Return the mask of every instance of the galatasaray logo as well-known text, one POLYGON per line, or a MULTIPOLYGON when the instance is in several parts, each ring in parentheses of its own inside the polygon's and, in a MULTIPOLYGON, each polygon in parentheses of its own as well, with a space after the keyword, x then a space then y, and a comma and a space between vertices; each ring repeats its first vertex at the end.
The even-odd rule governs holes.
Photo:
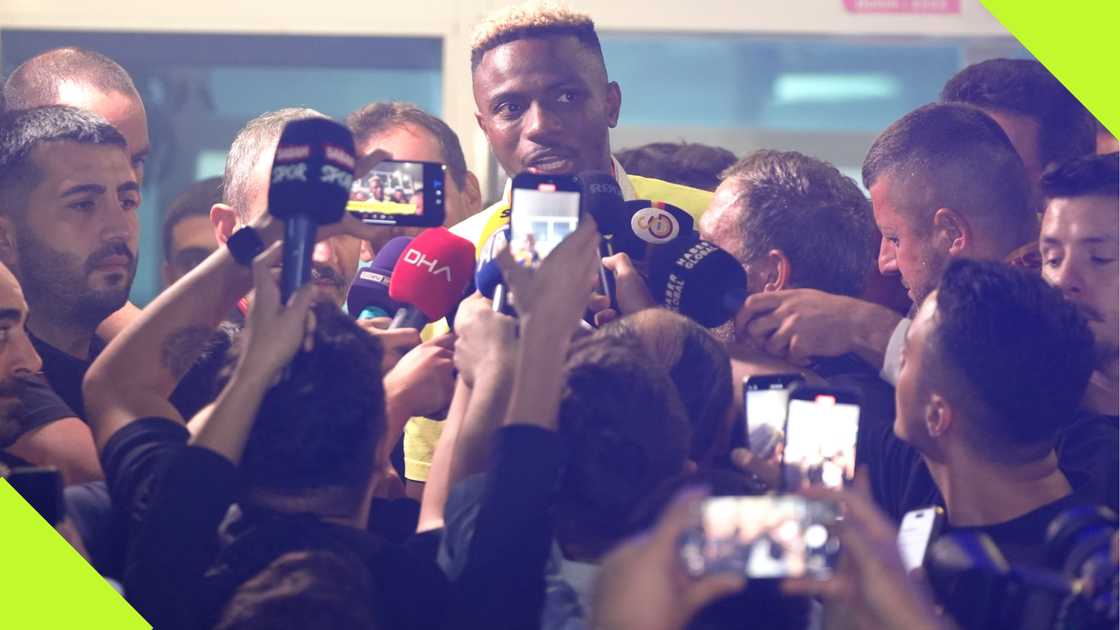
POLYGON ((668 211, 652 207, 648 207, 635 212, 630 223, 634 233, 643 241, 653 244, 664 244, 676 238, 680 232, 680 226, 678 220, 668 211))

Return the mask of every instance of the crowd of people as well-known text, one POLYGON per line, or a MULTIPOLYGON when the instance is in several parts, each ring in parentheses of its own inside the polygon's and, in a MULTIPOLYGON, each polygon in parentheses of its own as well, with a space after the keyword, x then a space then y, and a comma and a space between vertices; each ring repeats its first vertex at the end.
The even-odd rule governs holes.
MULTIPOLYGON (((1109 575, 1116 575, 1115 513, 1120 495, 1120 167, 1116 141, 1039 62, 996 58, 969 66, 950 79, 936 101, 907 113, 881 132, 866 155, 861 186, 829 163, 798 152, 764 148, 739 158, 724 149, 666 142, 612 154, 609 131, 619 122, 623 87, 612 81, 590 17, 552 4, 529 3, 502 10, 481 22, 472 42, 470 70, 479 124, 505 173, 611 173, 625 199, 656 199, 693 217, 700 238, 731 254, 745 272, 745 300, 729 322, 711 329, 657 304, 641 264, 624 253, 603 254, 595 221, 588 216, 545 257, 526 267, 504 249, 494 258, 517 309, 514 317, 471 289, 452 316, 419 330, 344 311, 350 283, 392 239, 422 230, 365 224, 350 215, 318 229, 310 281, 285 301, 276 277, 285 226, 268 212, 271 164, 285 124, 324 115, 299 106, 262 113, 233 138, 222 177, 199 181, 169 204, 162 231, 164 291, 141 309, 128 300, 141 246, 138 210, 150 146, 144 104, 127 71, 96 51, 68 47, 45 52, 19 65, 3 82, 0 144, 0 473, 47 467, 62 477, 65 511, 52 524, 155 628, 524 628, 563 629, 1024 627, 964 613, 990 605, 963 589, 943 588, 944 569, 907 572, 898 549, 898 525, 913 510, 937 506, 945 515, 940 537, 983 536, 1010 565, 1063 575, 1068 557, 1055 554, 1056 523, 1084 513, 1105 524, 1109 575), (708 496, 764 496, 781 491, 781 459, 747 449, 741 383, 746 376, 786 374, 858 394, 857 478, 842 489, 803 488, 804 497, 838 505, 839 562, 828 579, 749 579, 733 572, 689 573, 680 547, 708 496), (601 275, 613 278, 613 301, 602 294, 601 275)), ((346 117, 361 164, 383 158, 444 163, 447 227, 482 250, 510 220, 510 188, 488 208, 455 133, 442 120, 409 104, 378 101, 346 117)))

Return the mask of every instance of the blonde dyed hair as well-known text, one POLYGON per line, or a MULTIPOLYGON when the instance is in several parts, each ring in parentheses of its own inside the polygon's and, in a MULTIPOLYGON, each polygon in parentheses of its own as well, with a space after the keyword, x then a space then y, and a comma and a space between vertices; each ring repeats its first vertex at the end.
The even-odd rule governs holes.
POLYGON ((472 70, 476 68, 486 52, 509 42, 532 37, 573 36, 602 56, 601 46, 592 20, 588 15, 577 12, 565 6, 545 0, 534 0, 501 9, 484 19, 477 27, 472 38, 471 51, 472 70))

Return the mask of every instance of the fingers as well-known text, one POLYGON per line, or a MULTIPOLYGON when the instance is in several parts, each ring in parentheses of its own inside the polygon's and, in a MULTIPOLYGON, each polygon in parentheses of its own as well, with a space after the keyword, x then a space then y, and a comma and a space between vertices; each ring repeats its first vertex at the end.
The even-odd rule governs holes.
POLYGON ((770 487, 777 487, 780 480, 780 465, 756 456, 747 448, 737 448, 732 451, 731 456, 732 463, 742 471, 756 476, 770 487))
POLYGON ((698 524, 701 504, 709 493, 707 489, 702 487, 690 487, 678 492, 667 508, 663 512, 653 532, 652 539, 654 545, 664 548, 668 547, 675 549, 681 535, 688 529, 698 524))
POLYGON ((426 342, 427 345, 440 348, 447 351, 452 351, 455 345, 456 337, 453 333, 447 332, 432 339, 426 342))
POLYGON ((282 242, 276 242, 259 254, 253 261, 252 268, 255 297, 254 301, 260 300, 262 304, 279 304, 279 287, 276 279, 271 272, 271 267, 279 260, 282 250, 282 242))
POLYGON ((609 308, 596 312, 594 317, 595 327, 601 327, 611 321, 618 319, 619 315, 617 311, 609 308))

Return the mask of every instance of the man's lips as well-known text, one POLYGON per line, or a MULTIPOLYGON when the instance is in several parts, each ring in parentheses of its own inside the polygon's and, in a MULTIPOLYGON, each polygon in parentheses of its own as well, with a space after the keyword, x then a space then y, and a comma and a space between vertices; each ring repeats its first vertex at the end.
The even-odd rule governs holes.
POLYGON ((128 268, 132 261, 130 257, 122 255, 114 255, 101 259, 94 268, 101 270, 121 268, 128 268))
POLYGON ((526 162, 528 172, 536 173, 550 173, 569 172, 574 169, 575 160, 575 156, 562 154, 551 153, 534 156, 526 162))

